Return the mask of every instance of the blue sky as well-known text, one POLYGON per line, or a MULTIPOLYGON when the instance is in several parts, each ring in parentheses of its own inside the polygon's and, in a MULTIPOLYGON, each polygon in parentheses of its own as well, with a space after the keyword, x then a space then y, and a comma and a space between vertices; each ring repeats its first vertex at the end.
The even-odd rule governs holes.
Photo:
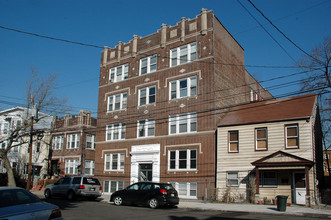
MULTIPOLYGON (((176 0, 158 1, 143 0, 139 1, 127 0, 120 1, 104 0, 60 0, 54 1, 46 0, 42 1, 32 0, 28 1, 18 0, 0 0, 0 26, 6 27, 62 39, 100 46, 115 47, 119 41, 129 42, 135 34, 143 37, 153 33, 160 29, 163 23, 173 26, 183 17, 192 18, 199 14, 203 7, 214 11, 215 15, 245 50, 245 61, 247 70, 255 77, 276 97, 296 92, 300 88, 297 83, 276 89, 281 84, 296 81, 303 78, 305 74, 297 74, 291 77, 286 77, 301 70, 292 68, 270 68, 278 66, 291 66, 295 65, 294 61, 302 57, 303 53, 292 45, 278 32, 245 0, 240 0, 241 5, 237 0, 176 0), (253 15, 285 50, 281 49, 277 44, 259 25, 247 12, 244 7, 253 15), (268 81, 270 79, 284 75, 284 79, 268 81)), ((89 110, 96 116, 97 110, 99 72, 102 49, 77 45, 23 34, 0 28, 0 110, 14 107, 25 103, 25 85, 31 74, 31 66, 38 68, 40 74, 58 73, 58 96, 68 99, 67 105, 71 106, 73 114, 77 114, 80 109, 89 110)), ((256 7, 294 42, 307 52, 321 42, 327 36, 331 36, 331 0, 252 0, 256 7)))

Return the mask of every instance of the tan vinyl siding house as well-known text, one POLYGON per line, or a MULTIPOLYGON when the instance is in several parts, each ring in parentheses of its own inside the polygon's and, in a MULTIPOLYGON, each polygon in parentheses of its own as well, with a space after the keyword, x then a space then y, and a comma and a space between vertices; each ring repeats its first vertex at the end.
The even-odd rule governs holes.
POLYGON ((217 133, 217 165, 216 186, 218 199, 230 201, 251 200, 255 202, 274 202, 277 195, 288 195, 287 203, 306 204, 315 204, 317 190, 316 179, 321 181, 320 168, 321 146, 320 139, 315 137, 316 130, 320 129, 319 118, 316 118, 317 113, 317 100, 314 94, 284 99, 258 102, 233 108, 226 114, 219 125, 217 133), (233 150, 231 134, 234 132, 238 134, 237 151, 233 150))

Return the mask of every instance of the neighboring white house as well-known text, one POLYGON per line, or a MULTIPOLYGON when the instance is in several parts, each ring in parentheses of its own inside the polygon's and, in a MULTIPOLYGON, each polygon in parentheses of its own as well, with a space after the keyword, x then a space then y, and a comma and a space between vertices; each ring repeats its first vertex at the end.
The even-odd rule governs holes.
POLYGON ((288 196, 287 203, 314 205, 318 198, 318 187, 323 185, 323 170, 321 132, 321 128, 318 110, 317 97, 312 94, 283 99, 258 102, 247 104, 230 109, 221 121, 218 127, 217 166, 217 195, 219 200, 227 199, 232 201, 250 199, 256 202, 273 202, 278 195, 288 196))
MULTIPOLYGON (((38 130, 43 131, 43 135, 35 135, 33 139, 32 160, 32 176, 35 181, 42 177, 48 173, 48 162, 50 137, 49 133, 51 126, 52 120, 52 116, 39 112, 38 115, 39 120, 34 120, 34 130, 38 130)), ((7 140, 12 130, 23 125, 25 123, 29 123, 32 115, 32 111, 22 107, 16 107, 6 110, 0 111, 0 149, 5 149, 7 146, 7 140)), ((28 150, 29 146, 29 141, 30 137, 25 137, 24 140, 25 143, 21 145, 11 149, 8 154, 8 158, 10 162, 12 168, 22 176, 27 178, 27 169, 29 158, 29 154, 28 150)), ((3 161, 0 158, 0 172, 4 173, 6 170, 4 167, 3 161)))

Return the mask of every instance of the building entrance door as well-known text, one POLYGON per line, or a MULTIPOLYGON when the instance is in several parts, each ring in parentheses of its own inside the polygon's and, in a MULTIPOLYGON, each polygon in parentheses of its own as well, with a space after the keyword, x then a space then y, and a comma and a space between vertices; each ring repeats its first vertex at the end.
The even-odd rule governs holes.
POLYGON ((142 181, 152 181, 153 177, 153 168, 152 163, 140 163, 139 166, 139 179, 140 183, 142 181))
POLYGON ((305 173, 299 172, 296 173, 295 172, 293 177, 294 181, 294 203, 298 204, 302 204, 305 205, 306 189, 306 182, 305 173))

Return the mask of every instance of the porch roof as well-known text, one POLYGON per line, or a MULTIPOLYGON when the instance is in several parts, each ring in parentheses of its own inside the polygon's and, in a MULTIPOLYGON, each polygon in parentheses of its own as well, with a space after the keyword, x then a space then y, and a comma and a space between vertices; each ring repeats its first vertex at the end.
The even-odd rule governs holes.
POLYGON ((271 154, 267 156, 255 161, 251 163, 252 165, 260 168, 261 167, 292 167, 292 168, 300 166, 306 166, 310 167, 314 165, 314 162, 304 158, 296 156, 297 155, 290 154, 286 152, 281 151, 277 151, 277 152, 271 154))

